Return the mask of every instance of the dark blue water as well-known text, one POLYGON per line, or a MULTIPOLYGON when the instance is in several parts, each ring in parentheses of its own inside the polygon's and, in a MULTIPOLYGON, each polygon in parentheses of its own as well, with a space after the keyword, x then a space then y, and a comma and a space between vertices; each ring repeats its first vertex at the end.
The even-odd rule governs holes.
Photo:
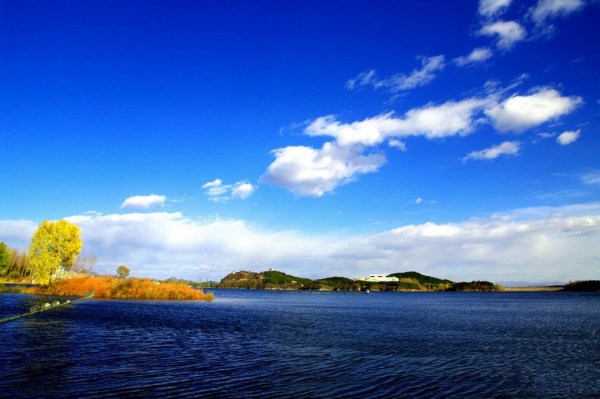
MULTIPOLYGON (((215 290, 215 302, 188 302, 88 301, 0 325, 0 397, 118 397, 298 398, 333 397, 388 398, 538 398, 561 397, 600 398, 600 294, 554 293, 381 293, 375 294, 215 290)), ((0 294, 0 318, 21 313, 40 298, 26 295, 0 294)))

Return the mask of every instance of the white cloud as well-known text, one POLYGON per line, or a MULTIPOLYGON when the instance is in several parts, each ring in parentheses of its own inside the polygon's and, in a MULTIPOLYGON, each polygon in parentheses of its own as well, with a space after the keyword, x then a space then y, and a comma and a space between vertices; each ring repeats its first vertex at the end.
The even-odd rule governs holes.
POLYGON ((246 181, 242 181, 232 184, 223 184, 222 179, 216 179, 206 183, 201 187, 206 190, 209 200, 216 202, 225 202, 232 198, 243 199, 249 198, 255 190, 255 187, 250 183, 246 181))
POLYGON ((483 150, 477 151, 472 152, 463 158, 463 161, 472 160, 492 160, 504 155, 516 155, 520 153, 521 147, 521 143, 516 141, 506 141, 498 145, 483 150))
POLYGON ((487 100, 470 98, 458 102, 449 101, 440 105, 429 104, 421 108, 410 109, 402 118, 397 117, 392 113, 383 114, 360 121, 349 123, 341 123, 332 115, 321 117, 314 120, 305 130, 306 134, 310 136, 327 136, 335 138, 340 146, 362 145, 373 146, 382 143, 385 139, 395 137, 424 136, 429 139, 436 139, 451 136, 469 134, 474 128, 474 114, 487 104, 487 100))
POLYGON ((579 97, 564 97, 557 91, 553 89, 543 88, 530 95, 516 95, 509 98, 500 104, 497 104, 485 111, 485 112, 492 120, 497 129, 503 131, 514 131, 519 132, 533 126, 539 125, 548 121, 553 120, 574 110, 583 100, 579 97))
POLYGON ((243 199, 247 199, 250 195, 251 196, 255 189, 255 187, 251 184, 247 182, 237 182, 232 189, 232 197, 237 198, 243 199))
POLYGON ((166 196, 160 195, 151 194, 151 195, 142 196, 138 195, 127 198, 122 204, 121 209, 140 210, 144 210, 149 209, 156 206, 163 205, 166 200, 166 196))
POLYGON ((335 143, 328 142, 319 150, 303 146, 290 146, 274 150, 275 159, 268 168, 262 180, 270 184, 286 188, 300 196, 306 196, 319 197, 326 193, 333 191, 337 186, 348 183, 359 175, 377 171, 386 161, 384 156, 377 153, 364 155, 360 153, 364 150, 359 146, 353 146, 341 147, 335 143))
POLYGON ((585 6, 585 2, 582 0, 539 0, 535 6, 530 9, 529 15, 534 22, 539 25, 544 24, 547 20, 554 19, 558 17, 565 17, 581 9, 585 6))
POLYGON ((580 136, 580 130, 575 130, 577 131, 566 131, 562 133, 558 136, 556 140, 560 145, 565 146, 570 144, 576 141, 580 136))
POLYGON ((465 56, 458 57, 454 59, 455 63, 459 66, 464 66, 471 65, 484 62, 485 61, 492 57, 493 53, 489 48, 481 47, 483 48, 476 48, 469 54, 465 56))
POLYGON ((28 245, 38 225, 32 221, 26 220, 0 220, 0 241, 5 242, 10 248, 16 248, 25 249, 28 245))
POLYGON ((582 177, 581 178, 584 184, 589 185, 596 186, 596 185, 600 186, 600 171, 592 171, 582 175, 582 177))
POLYGON ((483 26, 479 32, 480 35, 491 36, 497 36, 497 47, 504 50, 510 50, 516 43, 525 39, 526 33, 525 29, 518 23, 514 21, 497 21, 483 26))
MULTIPOLYGON (((599 273, 600 245, 600 202, 556 208, 531 208, 483 218, 442 224, 428 223, 406 225, 376 233, 345 236, 327 234, 309 235, 295 231, 272 231, 256 228, 240 220, 198 220, 187 218, 179 213, 139 213, 115 215, 83 215, 66 218, 81 228, 85 253, 98 255, 97 272, 112 274, 119 263, 129 265, 133 275, 161 278, 178 277, 196 280, 200 278, 219 280, 229 272, 243 269, 260 271, 271 267, 298 276, 317 278, 339 275, 351 277, 377 272, 388 273, 412 270, 457 281, 480 279, 495 281, 564 281, 593 278, 599 273)), ((0 221, 0 241, 6 241, 7 231, 16 236, 29 237, 36 223, 29 221, 0 221)))
MULTIPOLYGON (((474 97, 440 104, 428 104, 420 108, 409 109, 403 116, 398 116, 392 112, 348 123, 341 122, 333 115, 319 117, 308 123, 304 134, 315 137, 327 137, 334 140, 325 143, 321 149, 304 146, 290 146, 273 150, 275 158, 262 178, 263 182, 285 188, 300 196, 310 196, 319 197, 341 185, 352 181, 361 174, 376 172, 386 161, 382 154, 367 152, 387 141, 388 145, 404 151, 406 147, 404 138, 421 136, 431 140, 471 134, 479 124, 491 121, 498 130, 504 131, 511 130, 519 132, 528 128, 557 118, 572 111, 582 100, 578 97, 563 97, 554 89, 540 88, 532 94, 524 96, 515 95, 503 101, 501 99, 507 90, 496 87, 481 98, 474 97)), ((499 151, 499 155, 517 154, 520 143, 506 142, 499 148, 493 148, 468 154, 464 159, 488 159, 499 151)))
POLYGON ((392 113, 384 114, 351 123, 341 123, 332 115, 317 118, 306 127, 305 133, 310 136, 324 136, 334 138, 334 142, 326 142, 320 150, 304 146, 290 146, 274 150, 275 159, 261 180, 267 183, 285 188, 300 196, 310 196, 319 197, 334 190, 338 186, 352 181, 359 175, 376 171, 387 161, 381 153, 366 153, 368 148, 377 146, 389 139, 389 145, 404 150, 406 145, 397 139, 412 136, 424 136, 429 139, 437 139, 450 136, 470 134, 474 124, 473 116, 488 101, 479 99, 468 99, 458 102, 449 102, 439 105, 430 105, 408 111, 403 118, 395 117, 392 113))
POLYGON ((430 57, 419 57, 421 63, 421 67, 412 71, 409 75, 402 74, 398 74, 386 79, 378 79, 375 70, 370 70, 362 72, 356 77, 347 81, 346 88, 353 89, 357 86, 371 86, 376 89, 381 88, 386 88, 394 92, 398 92, 413 89, 427 84, 435 78, 437 72, 445 67, 445 57, 441 55, 430 57))
POLYGON ((401 151, 406 151, 406 145, 404 142, 394 139, 393 139, 389 141, 388 144, 390 147, 399 149, 401 151))
POLYGON ((497 15, 505 11, 513 0, 480 0, 479 7, 479 13, 483 16, 489 18, 497 15))
POLYGON ((540 137, 542 139, 547 139, 555 137, 556 135, 555 133, 545 132, 541 132, 543 133, 538 133, 538 137, 540 137))

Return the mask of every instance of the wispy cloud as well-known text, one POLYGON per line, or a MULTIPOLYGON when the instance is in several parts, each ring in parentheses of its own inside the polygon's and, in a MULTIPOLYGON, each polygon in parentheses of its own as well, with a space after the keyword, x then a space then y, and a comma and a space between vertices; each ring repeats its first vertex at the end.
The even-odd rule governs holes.
POLYGON ((581 176, 581 179, 585 185, 594 186, 600 186, 600 171, 596 170, 598 171, 593 171, 586 173, 581 176))
POLYGON ((480 30, 478 34, 488 36, 495 36, 497 39, 496 43, 497 47, 503 50, 509 50, 517 43, 525 39, 526 35, 525 29, 516 21, 497 21, 484 25, 480 30))
POLYGON ((538 25, 544 24, 548 21, 559 17, 565 17, 581 9, 585 6, 585 2, 582 0, 539 0, 535 6, 531 7, 528 14, 533 21, 538 25))
POLYGON ((487 18, 494 17, 500 14, 506 10, 512 1, 513 0, 480 0, 479 5, 479 14, 487 18))
POLYGON ((167 198, 163 195, 158 195, 153 194, 149 195, 138 195, 127 198, 122 204, 121 207, 122 209, 135 210, 146 210, 154 207, 159 206, 164 204, 167 198))
POLYGON ((247 199, 252 195, 256 188, 250 183, 246 181, 240 181, 233 184, 223 184, 222 179, 216 179, 206 183, 201 187, 205 190, 209 200, 216 202, 226 202, 232 198, 241 199, 247 199))
POLYGON ((577 131, 566 131, 562 133, 558 136, 556 140, 560 145, 565 146, 570 144, 576 141, 580 136, 580 130, 575 130, 577 131))
POLYGON ((492 57, 493 53, 489 48, 483 47, 481 48, 477 48, 473 50, 468 55, 455 58, 454 61, 458 66, 465 66, 477 64, 484 62, 492 57))
POLYGON ((477 151, 472 152, 463 158, 463 161, 474 160, 492 160, 497 158, 501 156, 512 155, 518 155, 521 150, 521 143, 517 141, 506 141, 500 144, 483 150, 477 151))
POLYGON ((408 90, 423 86, 429 83, 436 77, 436 73, 445 67, 445 57, 441 55, 430 57, 419 57, 421 64, 420 68, 415 69, 409 74, 397 74, 385 79, 379 79, 375 70, 370 70, 362 72, 354 78, 346 81, 346 88, 353 89, 359 86, 371 86, 376 89, 383 88, 390 90, 392 92, 399 92, 408 90))

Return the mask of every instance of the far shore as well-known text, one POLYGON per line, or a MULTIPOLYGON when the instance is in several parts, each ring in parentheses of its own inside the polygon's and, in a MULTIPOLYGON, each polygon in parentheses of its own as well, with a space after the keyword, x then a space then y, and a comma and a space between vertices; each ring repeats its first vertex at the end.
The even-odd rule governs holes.
POLYGON ((543 292, 558 291, 562 291, 564 287, 562 286, 522 286, 520 287, 503 287, 503 291, 508 292, 543 292))

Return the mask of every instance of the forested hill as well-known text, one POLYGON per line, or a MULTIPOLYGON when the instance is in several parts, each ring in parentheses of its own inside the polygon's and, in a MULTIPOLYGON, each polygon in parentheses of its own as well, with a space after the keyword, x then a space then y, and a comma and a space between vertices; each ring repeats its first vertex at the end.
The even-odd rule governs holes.
POLYGON ((414 271, 407 272, 395 273, 389 275, 389 277, 397 277, 402 286, 407 289, 424 290, 444 290, 452 286, 454 282, 450 280, 428 276, 414 271))
POLYGON ((363 291, 367 289, 373 291, 443 291, 447 290, 474 291, 494 291, 501 288, 489 282, 455 283, 451 281, 421 274, 413 271, 390 274, 389 277, 397 277, 400 281, 388 282, 356 281, 346 277, 331 277, 313 280, 294 276, 276 270, 270 270, 262 272, 240 271, 231 273, 224 277, 217 286, 221 288, 272 289, 301 290, 324 290, 363 291))

